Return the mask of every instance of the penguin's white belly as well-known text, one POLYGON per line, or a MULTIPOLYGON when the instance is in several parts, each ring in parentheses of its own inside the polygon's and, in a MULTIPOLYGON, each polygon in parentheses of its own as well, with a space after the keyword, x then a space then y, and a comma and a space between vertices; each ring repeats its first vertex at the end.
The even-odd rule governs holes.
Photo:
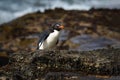
POLYGON ((48 49, 52 48, 56 45, 59 35, 59 31, 54 30, 54 32, 49 34, 49 36, 47 38, 42 44, 39 48, 40 49, 48 49))

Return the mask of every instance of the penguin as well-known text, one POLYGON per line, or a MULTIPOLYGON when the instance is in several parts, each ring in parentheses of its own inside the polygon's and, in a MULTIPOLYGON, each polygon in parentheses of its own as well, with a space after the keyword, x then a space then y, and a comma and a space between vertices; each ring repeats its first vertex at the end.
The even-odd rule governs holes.
POLYGON ((52 48, 57 45, 59 36, 60 35, 60 31, 65 28, 64 27, 64 26, 59 23, 56 23, 51 26, 53 27, 51 27, 47 30, 42 32, 39 37, 38 45, 37 49, 42 50, 47 50, 52 48))

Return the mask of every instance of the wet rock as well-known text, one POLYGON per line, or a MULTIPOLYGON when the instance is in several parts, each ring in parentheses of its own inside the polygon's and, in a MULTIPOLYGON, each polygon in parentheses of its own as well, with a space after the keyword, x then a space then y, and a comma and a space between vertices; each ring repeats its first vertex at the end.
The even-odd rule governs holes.
POLYGON ((80 35, 75 37, 74 37, 70 39, 72 42, 72 43, 79 44, 79 45, 76 50, 86 51, 89 50, 102 49, 104 48, 115 47, 115 46, 119 48, 120 46, 117 45, 120 45, 120 44, 119 40, 113 39, 103 37, 95 36, 97 37, 90 35, 80 35))

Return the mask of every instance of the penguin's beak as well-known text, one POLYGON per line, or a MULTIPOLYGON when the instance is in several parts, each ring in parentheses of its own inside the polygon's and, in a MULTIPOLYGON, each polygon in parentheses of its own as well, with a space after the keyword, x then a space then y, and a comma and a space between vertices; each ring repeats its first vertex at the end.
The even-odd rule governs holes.
POLYGON ((59 26, 60 29, 64 29, 64 26, 59 26))

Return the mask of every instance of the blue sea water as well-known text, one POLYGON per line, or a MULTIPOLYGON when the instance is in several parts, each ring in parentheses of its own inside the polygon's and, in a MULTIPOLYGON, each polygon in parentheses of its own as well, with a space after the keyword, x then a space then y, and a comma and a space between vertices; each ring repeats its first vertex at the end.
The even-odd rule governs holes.
POLYGON ((47 9, 62 8, 64 8, 66 10, 88 10, 94 7, 95 8, 107 8, 111 9, 115 8, 120 9, 120 0, 0 0, 0 24, 10 21, 16 18, 24 15, 28 13, 34 12, 39 10, 39 11, 43 12, 47 9))

